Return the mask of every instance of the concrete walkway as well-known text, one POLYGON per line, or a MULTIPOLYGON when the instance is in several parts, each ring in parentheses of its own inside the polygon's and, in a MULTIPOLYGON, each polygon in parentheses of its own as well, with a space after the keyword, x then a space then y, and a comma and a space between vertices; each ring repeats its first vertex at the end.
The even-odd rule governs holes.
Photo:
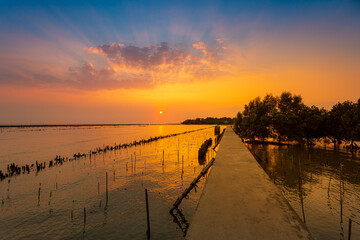
POLYGON ((228 127, 225 132, 218 151, 215 162, 212 168, 189 229, 187 235, 186 239, 190 240, 229 239, 268 239, 279 240, 312 239, 310 233, 284 197, 279 188, 275 186, 265 172, 257 162, 238 136, 236 136, 232 129, 228 127))

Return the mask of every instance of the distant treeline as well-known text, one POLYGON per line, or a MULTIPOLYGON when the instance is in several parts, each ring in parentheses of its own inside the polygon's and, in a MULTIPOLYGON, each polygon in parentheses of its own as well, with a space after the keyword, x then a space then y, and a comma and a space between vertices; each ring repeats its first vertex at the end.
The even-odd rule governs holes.
POLYGON ((206 118, 200 118, 192 119, 188 119, 182 122, 182 124, 216 124, 233 125, 235 119, 227 117, 219 118, 208 117, 206 118))
POLYGON ((360 99, 356 102, 347 101, 335 104, 330 111, 314 106, 307 106, 303 103, 301 95, 293 95, 288 92, 283 92, 280 97, 271 95, 267 95, 262 99, 258 97, 248 103, 245 107, 243 112, 239 112, 235 120, 234 127, 235 132, 242 138, 253 142, 257 141, 264 142, 271 140, 280 144, 286 141, 296 141, 300 143, 305 143, 311 146, 318 140, 322 140, 336 144, 339 144, 345 141, 351 144, 347 148, 356 149, 358 148, 354 141, 360 141, 360 99))

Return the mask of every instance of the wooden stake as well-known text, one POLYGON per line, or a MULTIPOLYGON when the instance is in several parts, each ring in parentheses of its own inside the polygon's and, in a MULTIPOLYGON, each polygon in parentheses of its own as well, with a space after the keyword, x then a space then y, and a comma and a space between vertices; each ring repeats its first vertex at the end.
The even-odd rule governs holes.
POLYGON ((108 174, 106 171, 106 207, 108 204, 108 174))
POLYGON ((145 190, 146 205, 147 219, 147 238, 150 239, 150 226, 149 211, 148 196, 148 192, 146 188, 145 190))
POLYGON ((348 236, 348 240, 351 240, 351 233, 352 219, 349 218, 349 223, 348 236))
POLYGON ((182 173, 184 173, 184 156, 182 156, 182 173))
POLYGON ((73 220, 74 206, 74 204, 75 200, 72 200, 72 204, 71 215, 71 220, 73 220))
POLYGON ((86 208, 84 208, 84 226, 86 223, 86 208))
POLYGON ((328 192, 328 200, 330 196, 330 187, 331 179, 331 175, 329 179, 328 192))
POLYGON ((199 181, 201 177, 205 175, 208 171, 210 167, 211 167, 215 160, 215 158, 213 158, 208 164, 201 172, 192 182, 188 188, 184 190, 184 191, 177 199, 173 205, 173 206, 170 211, 171 214, 175 209, 177 209, 178 208, 184 198, 186 198, 188 194, 189 194, 192 189, 197 187, 197 185, 196 185, 199 181))
POLYGON ((342 190, 342 166, 340 163, 340 174, 339 172, 340 178, 340 189, 339 187, 340 193, 340 208, 341 220, 341 224, 343 221, 343 200, 342 195, 343 197, 342 190))
POLYGON ((38 205, 40 203, 40 199, 41 189, 41 183, 39 184, 38 195, 38 205))
POLYGON ((163 152, 163 160, 162 165, 164 165, 164 149, 163 152))

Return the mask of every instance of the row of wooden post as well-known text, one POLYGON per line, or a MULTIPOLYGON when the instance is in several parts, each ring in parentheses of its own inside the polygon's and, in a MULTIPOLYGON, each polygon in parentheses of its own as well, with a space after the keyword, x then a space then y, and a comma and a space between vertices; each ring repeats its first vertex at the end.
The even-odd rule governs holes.
MULTIPOLYGON (((146 205, 147 221, 147 238, 150 239, 150 221, 149 210, 148 195, 148 191, 146 188, 145 190, 146 205)), ((109 195, 108 194, 108 172, 106 172, 106 204, 105 209, 107 208, 108 204, 109 195)), ((85 233, 85 228, 87 219, 86 214, 86 207, 84 207, 83 211, 84 231, 85 233)), ((207 172, 208 168, 210 167, 213 162, 214 158, 212 160, 208 167, 205 168, 200 175, 202 175, 207 172)), ((40 201, 41 183, 39 184, 38 195, 38 204, 40 201)), ((183 168, 184 166, 184 157, 182 154, 182 176, 184 172, 183 168)), ((134 157, 135 157, 134 161, 135 162, 131 161, 132 165, 134 164, 135 166, 132 166, 134 169, 136 165, 136 156, 134 152, 134 157)), ((165 159, 164 160, 165 156, 164 151, 163 149, 163 158, 162 165, 164 165, 165 159)), ((98 194, 100 194, 100 184, 98 181, 98 194)), ((71 219, 73 219, 74 212, 72 208, 71 213, 71 219)), ((177 150, 178 163, 179 165, 179 150, 177 150)), ((126 163, 126 172, 128 169, 128 163, 126 163)), ((56 190, 58 186, 57 182, 56 181, 56 190)), ((50 192, 50 197, 51 199, 52 192, 50 192)), ((131 156, 131 160, 133 160, 132 155, 131 156)), ((100 202, 100 208, 101 206, 101 200, 100 202)), ((91 160, 91 153, 90 155, 89 154, 91 160)))

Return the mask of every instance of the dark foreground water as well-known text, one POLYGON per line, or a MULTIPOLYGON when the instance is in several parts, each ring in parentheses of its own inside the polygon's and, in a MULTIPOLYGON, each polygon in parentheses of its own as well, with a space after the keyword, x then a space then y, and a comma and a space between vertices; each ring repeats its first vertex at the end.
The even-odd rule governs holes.
MULTIPOLYGON (((197 205, 205 180, 201 181, 197 192, 191 192, 189 200, 184 200, 181 206, 182 213, 172 217, 168 211, 178 196, 200 172, 206 163, 197 161, 197 150, 207 138, 214 138, 214 128, 209 126, 157 125, 138 125, 131 126, 61 127, 11 128, 2 128, 0 135, 0 169, 4 171, 9 163, 26 164, 54 159, 56 155, 69 157, 78 152, 84 152, 108 145, 120 144, 151 137, 183 132, 208 127, 207 129, 164 139, 144 145, 94 155, 41 171, 10 178, 0 182, 0 239, 146 239, 146 226, 145 187, 149 192, 151 239, 182 239, 197 205), (107 207, 105 190, 106 174, 108 172, 109 192, 109 199, 107 207), (86 222, 84 225, 84 207, 86 211, 86 222)), ((216 153, 210 151, 207 160, 216 153)))
POLYGON ((268 174, 275 184, 280 187, 288 201, 308 227, 315 238, 320 240, 343 239, 348 239, 349 229, 349 219, 352 219, 351 239, 355 240, 360 239, 360 155, 344 151, 335 151, 331 148, 325 149, 318 148, 312 149, 307 149, 300 146, 283 146, 281 147, 268 145, 264 146, 260 145, 248 145, 249 149, 258 157, 258 161, 268 174))

